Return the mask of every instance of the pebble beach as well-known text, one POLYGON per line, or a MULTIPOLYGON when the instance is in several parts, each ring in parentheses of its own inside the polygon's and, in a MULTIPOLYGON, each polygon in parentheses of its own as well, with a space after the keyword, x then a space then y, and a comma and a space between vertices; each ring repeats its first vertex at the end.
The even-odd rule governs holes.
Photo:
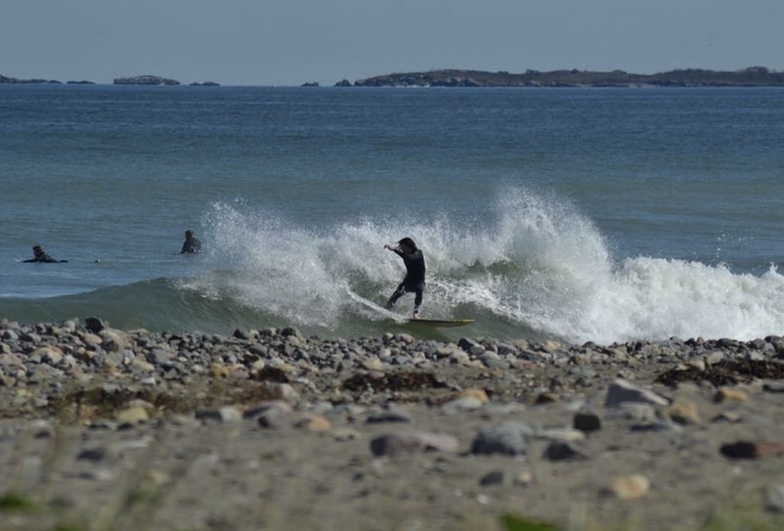
POLYGON ((0 497, 0 529, 338 529, 355 530, 474 529, 780 529, 784 519, 784 337, 772 336, 751 341, 694 338, 606 345, 463 338, 456 342, 423 341, 404 333, 346 340, 305 337, 295 328, 237 330, 229 336, 116 329, 98 317, 32 325, 0 320, 0 497))

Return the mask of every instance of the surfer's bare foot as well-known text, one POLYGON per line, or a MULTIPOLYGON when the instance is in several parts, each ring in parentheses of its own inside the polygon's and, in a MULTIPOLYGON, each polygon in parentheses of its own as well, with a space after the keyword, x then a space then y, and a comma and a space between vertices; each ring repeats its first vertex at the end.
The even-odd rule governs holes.
POLYGON ((412 319, 417 320, 420 318, 419 313, 418 311, 414 311, 413 316, 412 314, 412 319))

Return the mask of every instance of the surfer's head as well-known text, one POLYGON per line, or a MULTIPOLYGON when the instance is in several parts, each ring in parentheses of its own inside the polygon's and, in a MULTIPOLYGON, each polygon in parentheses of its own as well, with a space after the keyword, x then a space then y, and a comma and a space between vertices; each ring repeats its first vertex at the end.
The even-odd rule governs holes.
POLYGON ((401 246, 407 247, 412 252, 418 250, 417 246, 413 240, 409 237, 406 237, 398 241, 398 245, 401 246))

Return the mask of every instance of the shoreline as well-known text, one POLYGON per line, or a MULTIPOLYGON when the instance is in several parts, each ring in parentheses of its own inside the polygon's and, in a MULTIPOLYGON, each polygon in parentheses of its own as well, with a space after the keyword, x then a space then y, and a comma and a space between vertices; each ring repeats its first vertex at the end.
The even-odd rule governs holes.
POLYGON ((606 346, 464 338, 455 343, 419 340, 406 333, 348 340, 305 338, 294 328, 237 331, 231 336, 117 331, 98 319, 29 325, 0 320, 0 442, 7 488, 0 493, 5 501, 12 495, 36 509, 27 512, 0 509, 3 529, 51 528, 57 522, 96 529, 84 522, 102 522, 115 529, 209 529, 218 524, 226 529, 342 528, 347 529, 504 529, 504 516, 566 528, 601 529, 609 524, 626 529, 703 529, 718 522, 750 521, 774 530, 783 523, 784 451, 784 338, 776 336, 744 342, 726 339, 637 342, 606 346))

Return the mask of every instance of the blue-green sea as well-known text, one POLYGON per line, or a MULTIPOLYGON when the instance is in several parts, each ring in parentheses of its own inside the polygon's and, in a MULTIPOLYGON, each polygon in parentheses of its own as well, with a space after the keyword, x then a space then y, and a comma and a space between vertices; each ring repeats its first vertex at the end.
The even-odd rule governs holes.
MULTIPOLYGON (((560 339, 577 343, 700 337, 750 339, 784 332, 784 188, 784 90, 752 88, 460 89, 61 86, 0 84, 0 318, 29 323, 98 316, 115 327, 228 334, 235 329, 295 326, 308 336, 352 338, 398 331, 435 339, 474 337, 560 339), (404 275, 403 262, 383 247, 408 235, 424 250, 428 268, 423 317, 476 319, 469 327, 439 330, 395 322, 356 298, 382 305, 404 275), (193 229, 204 247, 200 255, 179 255, 185 229, 193 229), (24 264, 36 243, 65 264, 24 264)), ((414 296, 406 295, 394 309, 403 317, 412 312, 414 296)))

